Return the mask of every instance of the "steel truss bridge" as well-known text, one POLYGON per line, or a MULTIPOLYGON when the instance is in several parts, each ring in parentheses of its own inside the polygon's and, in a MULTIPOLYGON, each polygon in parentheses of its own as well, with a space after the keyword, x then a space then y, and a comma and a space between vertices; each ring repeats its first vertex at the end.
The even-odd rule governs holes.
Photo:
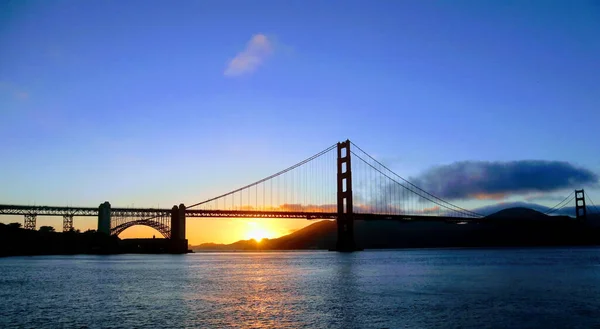
MULTIPOLYGON (((261 180, 207 200, 188 206, 181 204, 170 209, 144 208, 112 208, 109 202, 105 202, 98 207, 76 207, 9 205, 0 205, 0 215, 23 215, 25 229, 35 229, 37 216, 63 216, 63 231, 73 230, 73 217, 98 217, 98 232, 114 235, 118 235, 128 228, 137 225, 149 226, 157 230, 166 238, 185 241, 186 218, 236 218, 327 219, 336 220, 338 228, 337 251, 351 251, 356 249, 354 241, 354 220, 434 221, 451 223, 485 221, 484 216, 458 206, 440 198, 398 175, 350 141, 346 140, 335 144, 305 160, 261 180)), ((576 190, 564 200, 549 210, 548 214, 558 211, 575 200, 577 219, 584 219, 588 211, 586 200, 594 206, 592 201, 585 197, 584 190, 576 190)))

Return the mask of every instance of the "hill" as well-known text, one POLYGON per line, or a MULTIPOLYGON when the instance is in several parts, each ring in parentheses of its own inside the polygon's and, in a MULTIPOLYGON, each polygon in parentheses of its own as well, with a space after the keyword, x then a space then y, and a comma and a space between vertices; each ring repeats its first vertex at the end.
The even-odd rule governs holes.
POLYGON ((537 221, 548 222, 567 221, 571 221, 574 219, 571 217, 562 215, 558 216, 556 215, 547 215, 539 211, 533 209, 522 207, 514 207, 512 208, 504 209, 492 214, 485 217, 485 219, 495 222, 507 224, 505 223, 513 221, 524 223, 526 222, 537 221))
POLYGON ((515 207, 513 208, 504 209, 490 215, 486 216, 486 218, 491 219, 507 219, 530 220, 546 220, 549 216, 538 211, 529 208, 521 207, 515 207))
POLYGON ((512 208, 523 208, 532 209, 542 213, 545 213, 552 210, 552 216, 559 215, 571 216, 575 216, 575 206, 571 206, 563 207, 560 209, 555 209, 535 203, 527 202, 518 201, 514 202, 510 202, 495 204, 490 205, 472 209, 473 212, 481 214, 488 216, 492 214, 496 213, 500 211, 512 208))

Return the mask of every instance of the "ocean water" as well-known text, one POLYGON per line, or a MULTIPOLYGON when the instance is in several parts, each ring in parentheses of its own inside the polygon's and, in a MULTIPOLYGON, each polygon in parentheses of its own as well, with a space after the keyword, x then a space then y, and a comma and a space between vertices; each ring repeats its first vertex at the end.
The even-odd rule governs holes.
POLYGON ((346 254, 331 252, 200 253, 184 255, 47 256, 0 258, 0 328, 134 328, 528 328, 600 328, 600 248, 530 248, 526 249, 459 249, 368 251, 346 254))

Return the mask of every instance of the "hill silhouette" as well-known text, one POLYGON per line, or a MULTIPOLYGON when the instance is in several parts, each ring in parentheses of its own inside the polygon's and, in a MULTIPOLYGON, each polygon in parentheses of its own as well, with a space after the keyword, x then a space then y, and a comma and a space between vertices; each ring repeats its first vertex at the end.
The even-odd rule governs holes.
MULTIPOLYGON (((593 215, 585 223, 566 216, 548 216, 531 208, 517 207, 499 211, 484 218, 478 223, 458 224, 439 222, 355 221, 355 239, 358 246, 367 249, 394 248, 466 247, 578 245, 593 245, 600 244, 600 226, 594 224, 593 215)), ((219 244, 209 243, 191 247, 196 250, 286 250, 331 249, 335 247, 337 229, 335 221, 323 220, 292 233, 275 239, 265 239, 260 242, 252 240, 243 240, 230 244, 219 244)))
POLYGON ((512 208, 504 209, 490 215, 486 216, 486 218, 499 219, 546 219, 550 216, 544 214, 540 212, 529 208, 521 207, 514 207, 512 208))

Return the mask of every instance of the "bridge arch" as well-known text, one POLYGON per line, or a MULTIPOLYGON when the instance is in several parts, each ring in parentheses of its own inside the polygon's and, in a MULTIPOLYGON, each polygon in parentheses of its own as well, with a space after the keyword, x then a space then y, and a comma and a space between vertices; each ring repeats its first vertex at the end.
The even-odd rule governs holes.
POLYGON ((163 235, 163 237, 169 239, 171 235, 171 227, 159 221, 151 219, 141 219, 137 220, 134 220, 122 223, 112 228, 111 229, 111 236, 117 236, 130 227, 138 225, 147 226, 155 229, 163 235))

